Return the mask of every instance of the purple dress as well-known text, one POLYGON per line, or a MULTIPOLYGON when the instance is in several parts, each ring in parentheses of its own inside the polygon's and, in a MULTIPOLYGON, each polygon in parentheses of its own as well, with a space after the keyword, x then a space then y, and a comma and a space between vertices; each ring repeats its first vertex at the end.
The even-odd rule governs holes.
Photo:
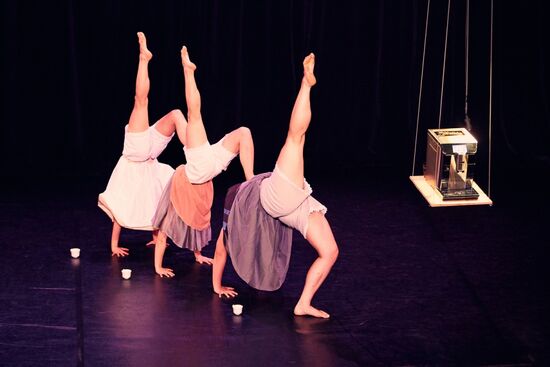
POLYGON ((232 186, 228 191, 224 205, 224 232, 225 244, 234 268, 239 276, 252 287, 260 290, 271 291, 279 289, 285 280, 289 265, 292 242, 292 229, 268 214, 260 204, 260 184, 264 178, 269 177, 271 173, 256 175, 250 180, 241 184, 232 186))
POLYGON ((154 227, 159 229, 167 235, 178 247, 187 249, 193 251, 199 251, 208 244, 211 239, 210 214, 212 204, 210 195, 203 200, 204 193, 211 193, 213 196, 213 190, 211 181, 207 183, 199 185, 190 184, 187 179, 181 165, 167 184, 160 199, 154 216, 152 221, 154 227), (207 221, 207 226, 199 228, 192 224, 194 218, 198 217, 203 222, 206 217, 207 221), (174 195, 174 190, 191 190, 188 192, 181 192, 179 201, 174 195), (182 217, 180 213, 186 213, 188 217, 182 217))

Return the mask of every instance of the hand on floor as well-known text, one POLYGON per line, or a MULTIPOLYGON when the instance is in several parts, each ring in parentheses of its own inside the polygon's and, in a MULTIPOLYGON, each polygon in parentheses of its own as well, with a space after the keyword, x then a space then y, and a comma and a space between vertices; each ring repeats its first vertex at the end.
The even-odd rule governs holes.
POLYGON ((166 268, 159 268, 161 269, 156 269, 156 273, 161 277, 166 277, 171 278, 175 276, 175 275, 172 269, 166 268))
POLYGON ((118 247, 112 247, 112 256, 123 257, 128 255, 129 253, 129 252, 128 248, 118 247))
POLYGON ((213 259, 211 258, 206 257, 202 255, 195 255, 195 260, 200 264, 205 264, 212 265, 213 263, 213 259))
POLYGON ((213 290, 219 295, 220 299, 222 296, 225 296, 229 298, 232 298, 238 295, 238 293, 231 287, 227 287, 223 286, 219 289, 217 290, 213 290))

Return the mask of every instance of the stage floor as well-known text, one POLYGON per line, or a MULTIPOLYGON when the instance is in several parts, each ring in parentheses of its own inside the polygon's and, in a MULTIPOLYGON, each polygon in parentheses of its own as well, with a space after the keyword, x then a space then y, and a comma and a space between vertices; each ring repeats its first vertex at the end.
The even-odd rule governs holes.
MULTIPOLYGON (((153 270, 153 249, 144 247, 150 233, 123 231, 122 242, 130 248, 130 257, 119 259, 109 256, 110 221, 96 205, 96 198, 105 183, 92 184, 69 193, 51 192, 4 191, 0 197, 0 276, 0 366, 288 366, 395 366, 408 365, 526 366, 550 364, 548 236, 547 232, 548 202, 513 200, 497 193, 493 206, 430 208, 406 176, 362 180, 342 185, 311 179, 315 196, 329 208, 327 215, 340 248, 339 259, 313 302, 333 315, 329 321, 291 315, 315 252, 298 233, 294 232, 293 253, 286 282, 278 292, 257 292, 244 285, 229 266, 223 282, 236 287, 240 294, 237 300, 220 299, 211 289, 211 267, 194 263, 191 253, 169 245, 164 262, 177 273, 174 279, 158 278, 153 270), (243 316, 232 316, 231 305, 234 301, 244 304, 243 316), (81 247, 81 259, 70 259, 70 247, 81 247), (132 279, 122 280, 120 269, 132 268, 132 279)), ((218 187, 213 208, 213 233, 219 232, 222 210, 218 187)), ((214 243, 205 248, 205 255, 213 256, 214 243)))

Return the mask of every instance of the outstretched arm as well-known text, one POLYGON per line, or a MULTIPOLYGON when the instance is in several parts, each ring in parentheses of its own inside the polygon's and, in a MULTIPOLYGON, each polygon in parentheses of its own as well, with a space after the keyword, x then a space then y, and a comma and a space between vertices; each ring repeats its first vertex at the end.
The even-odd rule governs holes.
POLYGON ((162 277, 174 277, 174 273, 172 269, 168 268, 164 268, 162 265, 163 263, 163 259, 166 247, 167 236, 163 231, 159 231, 158 234, 156 244, 155 243, 154 264, 156 273, 162 277))
POLYGON ((235 297, 238 293, 234 289, 234 288, 222 286, 222 277, 226 262, 227 258, 227 252, 224 245, 223 233, 223 229, 222 229, 217 239, 215 252, 213 261, 212 282, 214 292, 220 296, 224 295, 228 297, 235 297))
POLYGON ((113 224, 113 228, 111 238, 111 246, 112 256, 122 257, 126 256, 130 253, 129 252, 128 248, 120 247, 119 246, 119 241, 121 229, 121 226, 114 219, 113 224))

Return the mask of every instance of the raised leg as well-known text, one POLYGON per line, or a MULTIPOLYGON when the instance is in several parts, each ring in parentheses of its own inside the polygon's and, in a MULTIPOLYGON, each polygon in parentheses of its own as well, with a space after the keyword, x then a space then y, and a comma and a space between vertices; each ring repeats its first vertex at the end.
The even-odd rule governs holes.
POLYGON ((130 253, 129 252, 128 248, 120 247, 119 246, 119 241, 121 230, 121 226, 115 221, 113 221, 113 226, 111 240, 111 246, 112 256, 122 257, 126 256, 130 253))
POLYGON ((174 277, 174 273, 172 269, 164 268, 162 264, 166 246, 167 237, 165 233, 161 231, 159 231, 156 242, 155 247, 154 260, 154 264, 156 273, 162 277, 174 277))
POLYGON ((239 154, 240 161, 246 180, 251 179, 254 175, 254 146, 252 136, 250 129, 244 127, 240 127, 226 135, 222 145, 231 152, 239 154))
POLYGON ((307 274, 305 284, 301 296, 294 309, 294 314, 298 316, 306 315, 323 318, 329 318, 329 314, 324 311, 317 309, 311 305, 313 297, 329 273, 337 258, 339 250, 328 222, 323 214, 319 212, 315 212, 309 215, 306 238, 318 253, 318 257, 311 266, 307 274))
POLYGON ((160 133, 167 137, 171 136, 175 132, 176 132, 181 143, 185 146, 186 144, 186 137, 187 121, 184 116, 180 109, 174 109, 160 119, 156 122, 155 127, 160 133))
POLYGON ((128 124, 128 131, 133 132, 140 132, 149 129, 148 108, 148 95, 150 87, 150 81, 148 75, 148 64, 152 57, 152 53, 147 48, 146 40, 145 36, 142 32, 138 32, 137 35, 140 49, 138 69, 137 74, 134 106, 128 124))
POLYGON ((277 160, 277 165, 290 180, 299 187, 303 187, 304 181, 304 167, 303 152, 305 141, 305 135, 311 120, 310 91, 312 87, 317 83, 313 71, 314 71, 315 55, 312 53, 303 60, 304 74, 299 92, 295 101, 290 120, 288 132, 286 140, 277 160))
POLYGON ((220 297, 223 295, 229 297, 235 297, 238 293, 231 287, 227 287, 222 285, 222 278, 227 258, 227 252, 224 245, 223 241, 223 230, 221 230, 216 243, 215 255, 213 260, 212 281, 213 288, 215 293, 217 293, 220 297))
MULTIPOLYGON (((303 61, 304 74, 299 92, 294 105, 290 120, 287 138, 278 158, 277 163, 278 168, 296 185, 303 188, 304 182, 304 166, 303 151, 305 143, 305 136, 311 120, 311 114, 310 95, 311 89, 316 83, 314 72, 315 56, 311 53, 303 61)), ((298 316, 306 315, 323 318, 329 318, 329 314, 312 306, 311 302, 315 294, 329 273, 338 255, 338 248, 329 224, 324 215, 319 212, 309 214, 308 223, 308 230, 305 237, 318 253, 318 257, 311 266, 308 272, 302 293, 294 309, 294 314, 298 316)))
POLYGON ((188 122, 186 134, 186 148, 193 148, 201 145, 207 142, 207 136, 201 114, 201 100, 200 93, 197 86, 194 74, 197 66, 191 62, 187 48, 184 45, 181 50, 181 57, 185 82, 185 93, 188 112, 188 122))

